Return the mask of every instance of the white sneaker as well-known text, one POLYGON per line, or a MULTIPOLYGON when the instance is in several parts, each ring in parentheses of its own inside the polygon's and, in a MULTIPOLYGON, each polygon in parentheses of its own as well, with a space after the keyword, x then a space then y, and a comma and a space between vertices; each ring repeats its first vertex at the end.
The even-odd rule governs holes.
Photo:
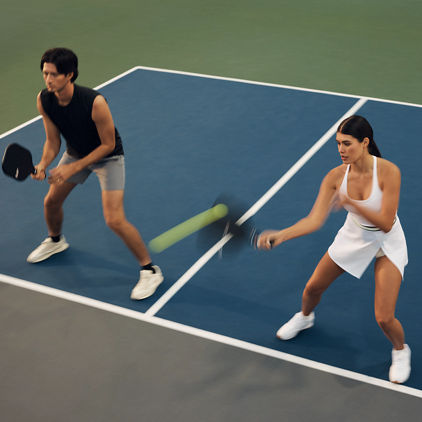
POLYGON ((59 242, 53 242, 50 236, 44 240, 27 258, 27 262, 32 263, 36 263, 45 260, 51 256, 55 254, 63 251, 67 249, 69 245, 66 241, 65 237, 62 235, 59 242))
POLYGON ((131 299, 140 300, 151 296, 162 282, 164 278, 160 269, 158 266, 153 266, 155 273, 149 270, 140 270, 140 278, 138 282, 131 292, 131 299))
POLYGON ((280 339, 284 340, 288 340, 294 337, 301 331, 308 328, 313 327, 315 316, 313 311, 309 316, 304 316, 302 312, 298 312, 286 323, 277 331, 276 336, 280 339))
POLYGON ((392 349, 392 364, 389 371, 389 378, 391 382, 400 384, 405 382, 409 378, 411 370, 411 350, 407 344, 405 344, 404 349, 398 350, 392 349))

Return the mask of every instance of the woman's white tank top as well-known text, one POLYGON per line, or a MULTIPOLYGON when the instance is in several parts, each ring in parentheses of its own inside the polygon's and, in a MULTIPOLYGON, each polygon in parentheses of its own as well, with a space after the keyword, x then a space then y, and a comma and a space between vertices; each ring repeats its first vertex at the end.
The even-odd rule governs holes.
MULTIPOLYGON (((349 197, 347 190, 347 182, 350 165, 348 165, 341 185, 339 191, 340 194, 346 196, 353 202, 360 205, 377 212, 381 211, 382 199, 382 192, 379 186, 377 172, 377 157, 372 155, 373 159, 373 168, 372 187, 370 196, 364 200, 355 200, 349 197)), ((353 218, 360 224, 367 226, 372 226, 372 223, 365 219, 357 213, 353 206, 348 204, 349 205, 345 205, 345 209, 351 213, 353 218)))

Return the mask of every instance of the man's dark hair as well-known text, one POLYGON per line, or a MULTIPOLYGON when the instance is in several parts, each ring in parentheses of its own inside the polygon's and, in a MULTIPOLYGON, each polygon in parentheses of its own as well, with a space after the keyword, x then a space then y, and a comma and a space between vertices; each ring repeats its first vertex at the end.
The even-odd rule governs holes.
POLYGON ((58 73, 63 74, 68 74, 73 72, 73 76, 70 81, 73 82, 77 79, 78 75, 78 59, 75 53, 69 49, 65 48, 53 48, 46 51, 42 56, 40 66, 42 72, 44 63, 52 63, 56 66, 58 73))

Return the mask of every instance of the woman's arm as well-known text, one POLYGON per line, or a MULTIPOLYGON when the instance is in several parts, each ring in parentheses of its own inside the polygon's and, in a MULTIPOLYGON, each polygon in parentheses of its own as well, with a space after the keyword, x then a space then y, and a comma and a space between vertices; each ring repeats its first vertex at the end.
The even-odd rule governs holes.
POLYGON ((270 249, 288 240, 309 234, 319 229, 325 222, 327 217, 331 210, 336 192, 339 179, 342 173, 339 166, 329 172, 324 178, 321 184, 318 195, 312 208, 308 215, 293 225, 279 231, 267 231, 263 232, 258 240, 257 247, 261 249, 270 249))

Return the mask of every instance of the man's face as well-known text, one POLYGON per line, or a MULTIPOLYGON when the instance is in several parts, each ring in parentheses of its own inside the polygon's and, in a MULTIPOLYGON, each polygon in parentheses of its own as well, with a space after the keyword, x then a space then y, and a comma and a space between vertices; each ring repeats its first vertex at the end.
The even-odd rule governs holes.
POLYGON ((57 69, 55 64, 46 62, 43 66, 43 70, 42 71, 44 80, 48 91, 53 92, 59 92, 63 90, 67 85, 70 81, 74 73, 64 74, 58 73, 57 69))

